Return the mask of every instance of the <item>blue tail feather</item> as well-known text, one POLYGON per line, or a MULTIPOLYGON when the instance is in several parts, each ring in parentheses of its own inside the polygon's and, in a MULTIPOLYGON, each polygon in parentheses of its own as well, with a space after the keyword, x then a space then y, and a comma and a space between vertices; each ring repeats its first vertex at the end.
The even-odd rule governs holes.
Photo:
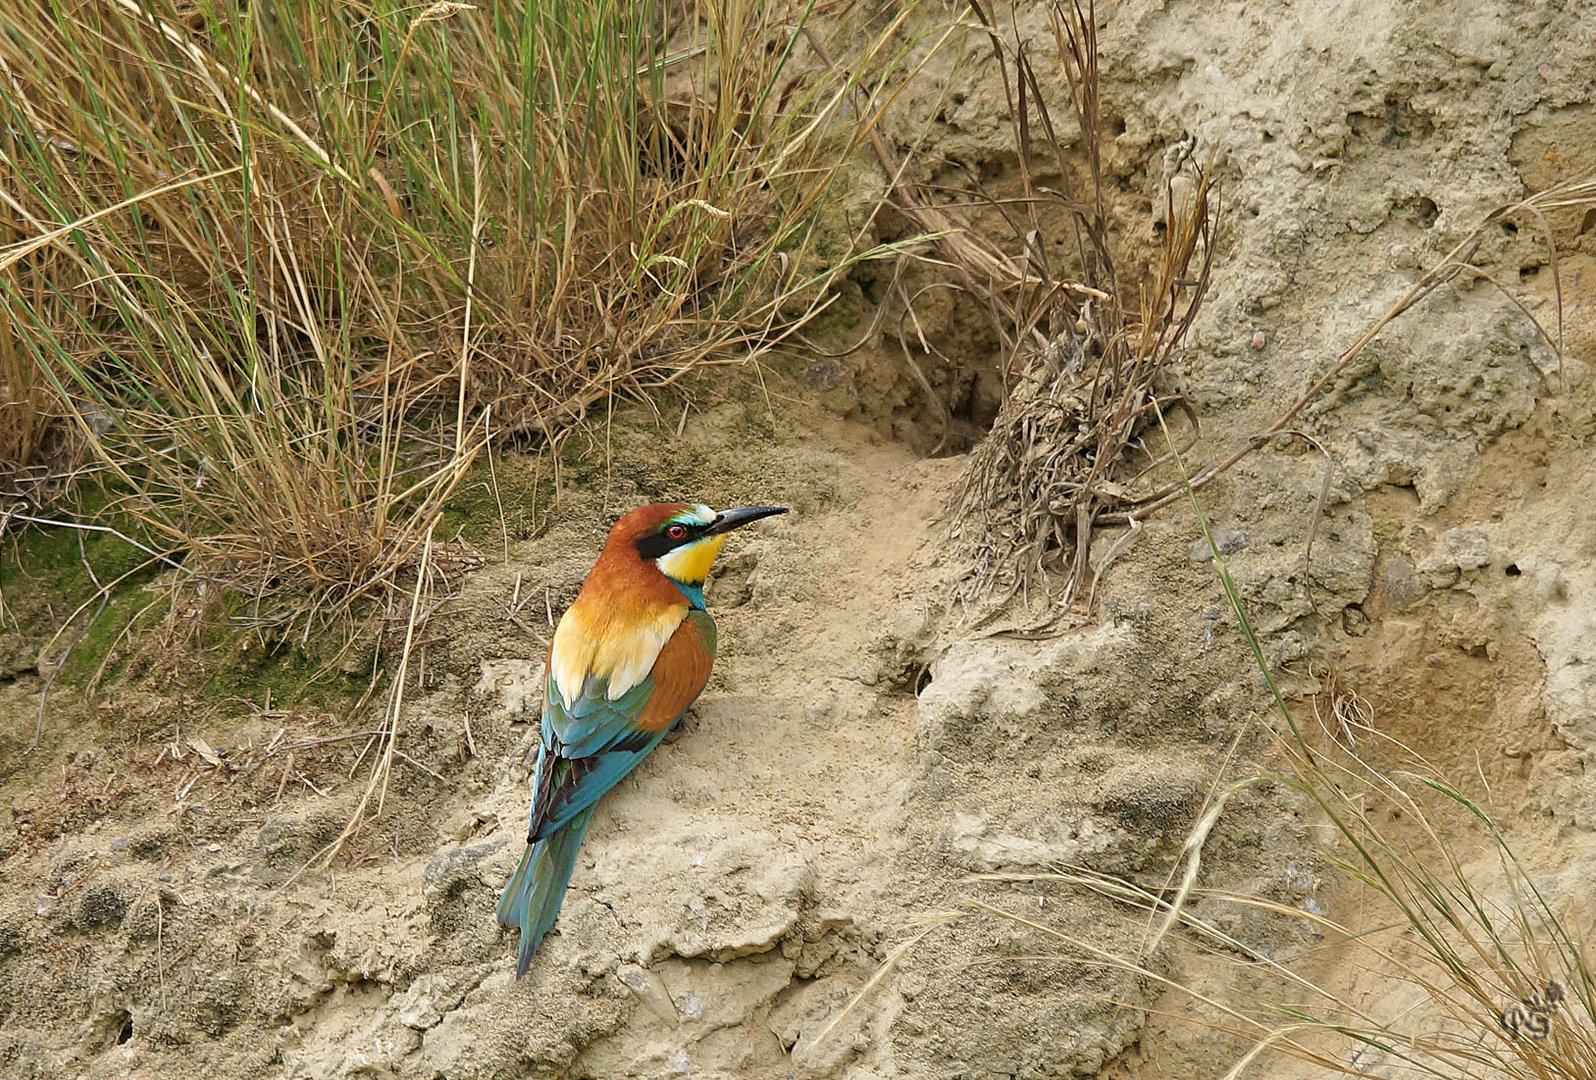
POLYGON ((505 887, 497 906, 497 919, 501 926, 520 929, 520 940, 516 969, 517 980, 525 974, 543 938, 556 919, 575 866, 576 858, 593 811, 590 807, 572 816, 566 824, 542 840, 528 845, 517 867, 505 887))

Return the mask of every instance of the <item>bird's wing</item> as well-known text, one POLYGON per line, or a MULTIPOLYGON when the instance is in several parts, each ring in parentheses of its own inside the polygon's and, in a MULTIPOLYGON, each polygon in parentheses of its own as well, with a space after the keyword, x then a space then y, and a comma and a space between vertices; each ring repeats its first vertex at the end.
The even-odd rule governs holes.
POLYGON ((579 698, 567 710, 551 679, 546 686, 541 744, 535 773, 530 836, 542 840, 592 804, 630 772, 656 747, 672 724, 696 698, 706 684, 715 653, 716 633, 712 619, 702 611, 691 611, 666 643, 645 680, 614 701, 607 699, 604 679, 589 677, 579 698))

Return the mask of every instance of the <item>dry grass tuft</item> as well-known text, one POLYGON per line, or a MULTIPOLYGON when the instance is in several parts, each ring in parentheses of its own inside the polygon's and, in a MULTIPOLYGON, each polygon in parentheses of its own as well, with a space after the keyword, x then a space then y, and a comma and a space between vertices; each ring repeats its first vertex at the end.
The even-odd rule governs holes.
POLYGON ((401 11, 295 1, 266 7, 116 0, 105 5, 22 3, 0 38, 0 162, 15 180, 0 186, 0 378, 14 407, 0 403, 0 453, 27 469, 57 429, 50 403, 64 403, 115 499, 109 513, 137 520, 144 544, 184 566, 188 579, 246 594, 259 620, 321 623, 372 596, 398 604, 444 503, 488 440, 527 437, 556 444, 598 405, 651 392, 707 365, 741 362, 767 351, 826 306, 829 282, 862 255, 835 241, 823 252, 816 212, 852 142, 870 122, 843 123, 851 93, 891 68, 897 22, 843 53, 840 77, 826 77, 805 44, 808 4, 702 0, 684 5, 555 3, 509 8, 442 2, 401 11))
MULTIPOLYGON (((0 30, 0 524, 14 518, 116 534, 170 572, 172 610, 187 627, 220 596, 229 615, 274 641, 322 632, 347 641, 373 616, 404 628, 373 668, 372 694, 391 671, 385 716, 360 806, 329 858, 384 804, 408 678, 423 657, 418 630, 451 587, 442 567, 459 554, 438 529, 445 506, 478 456, 499 440, 556 446, 599 408, 649 395, 709 366, 755 361, 827 307, 834 278, 873 254, 821 229, 823 202, 845 159, 876 120, 876 91, 898 63, 907 9, 829 49, 813 35, 809 0, 688 0, 684 3, 555 2, 508 5, 227 4, 211 0, 19 1, 0 30), (88 461, 105 494, 43 518, 37 506, 76 456, 88 461)), ((68 619, 103 610, 113 581, 68 619)))
POLYGON ((1162 476, 1175 451, 1169 443, 1159 455, 1142 444, 1157 412, 1182 409, 1195 429, 1196 418, 1160 377, 1181 350, 1209 285, 1217 212, 1206 171, 1191 162, 1165 161, 1169 172, 1162 248, 1141 289, 1125 288, 1112 248, 1100 168, 1101 141, 1094 7, 1074 0, 1054 0, 1053 30, 1078 140, 1074 161, 1067 156, 1025 44, 1007 42, 979 0, 969 2, 1005 73, 1020 171, 1020 196, 1001 200, 979 190, 960 194, 1000 214, 1013 227, 1013 254, 960 222, 958 209, 939 205, 924 191, 901 183, 893 194, 904 213, 930 230, 940 230, 939 253, 966 291, 979 298, 1009 353, 1007 395, 989 436, 977 447, 953 510, 955 535, 968 549, 967 599, 985 599, 996 615, 1013 597, 1041 594, 1056 604, 1036 629, 1046 631, 1075 604, 1090 612, 1093 581, 1135 536, 1139 518, 1184 497, 1187 482, 1199 489, 1276 434, 1296 433, 1290 425, 1388 326, 1436 290, 1456 282, 1485 281, 1521 309, 1560 356, 1562 339, 1561 275, 1550 220, 1596 203, 1596 184, 1588 180, 1563 184, 1491 213, 1404 294, 1267 428, 1173 482, 1162 476), (1545 234, 1556 308, 1555 327, 1548 328, 1476 258, 1492 231, 1511 221, 1529 221, 1545 234), (1068 270, 1051 265, 1044 212, 1066 215, 1075 256, 1068 270), (1088 562, 1098 528, 1127 526, 1132 531, 1104 549, 1098 567, 1088 562), (1062 186, 1044 189, 1034 178, 1043 167, 1058 175, 1062 186), (1070 190, 1069 177, 1085 175, 1080 191, 1070 190))
POLYGON ((1020 195, 1005 201, 980 190, 961 193, 959 202, 999 212, 1012 228, 1012 251, 962 219, 962 209, 936 204, 926 192, 899 186, 897 197, 903 211, 928 229, 944 233, 939 253, 982 306, 1008 355, 1005 399, 990 433, 976 448, 954 507, 954 536, 967 548, 972 567, 967 593, 1003 601, 1032 591, 1051 592, 1053 575, 1063 570, 1062 606, 1087 599, 1088 554, 1099 520, 1107 513, 1126 514, 1160 494, 1135 483, 1149 463, 1131 467, 1130 451, 1153 420, 1156 407, 1177 405, 1179 399, 1159 389, 1162 373, 1179 355, 1208 285, 1217 215, 1207 172, 1188 160, 1176 163, 1166 191, 1165 226, 1158 260, 1138 286, 1125 282, 1110 237, 1113 227, 1102 180, 1102 138, 1095 7, 1070 0, 1056 0, 1050 10, 1075 139, 1067 140, 1044 93, 1027 43, 1007 41, 980 0, 969 4, 1004 73, 1019 168, 1020 195), (1062 217, 1069 232, 1067 265, 1059 265, 1048 223, 1062 217), (1048 173, 1052 187, 1037 181, 1048 173))
MULTIPOLYGON (((1207 174, 1196 169, 1189 183, 1172 187, 1162 260, 1134 315, 1121 308, 1117 294, 1095 284, 1059 283, 1053 303, 1074 321, 1039 348, 1024 349, 1010 370, 1008 393, 988 435, 974 450, 955 508, 955 536, 969 544, 973 561, 971 594, 998 592, 1000 600, 1049 590, 1052 576, 1062 573, 1061 608, 1086 599, 1090 571, 1087 556, 1100 519, 1109 513, 1129 514, 1158 496, 1158 490, 1136 484, 1138 478, 1160 462, 1132 464, 1131 452, 1155 417, 1156 408, 1179 406, 1179 398, 1157 390, 1162 372, 1179 356, 1182 341, 1207 287, 1213 223, 1207 174), (1188 277, 1194 257, 1201 260, 1195 277, 1188 277)), ((1107 265, 1106 248, 1098 264, 1107 265)))

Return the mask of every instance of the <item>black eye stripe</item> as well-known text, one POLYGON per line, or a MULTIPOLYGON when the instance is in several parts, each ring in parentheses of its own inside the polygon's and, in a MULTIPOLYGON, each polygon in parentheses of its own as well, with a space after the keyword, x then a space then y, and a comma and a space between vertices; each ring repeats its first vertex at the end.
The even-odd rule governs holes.
POLYGON ((668 522, 659 531, 639 539, 636 543, 640 556, 650 560, 658 558, 677 548, 693 542, 710 526, 706 524, 691 524, 680 522, 668 522))

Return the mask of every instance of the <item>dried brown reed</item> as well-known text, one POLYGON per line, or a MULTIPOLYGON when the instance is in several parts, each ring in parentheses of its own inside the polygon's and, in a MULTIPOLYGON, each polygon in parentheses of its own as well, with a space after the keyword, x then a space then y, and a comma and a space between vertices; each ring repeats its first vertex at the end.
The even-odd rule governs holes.
POLYGON ((1136 482, 1148 463, 1132 468, 1128 452, 1153 420, 1155 405, 1179 406, 1179 398, 1160 388, 1162 373, 1179 355, 1208 285, 1217 215, 1207 171, 1187 161, 1166 189, 1166 223, 1157 261, 1139 285, 1125 283, 1114 247, 1102 172, 1102 131, 1095 7, 1072 0, 1056 0, 1049 9, 1074 138, 1061 128, 1025 41, 1008 41, 981 0, 970 0, 972 11, 1002 70, 1018 162, 1019 194, 1003 201, 980 189, 961 193, 956 205, 941 204, 927 190, 900 182, 893 193, 900 210, 937 236, 938 254, 986 313, 1005 351, 1006 396, 991 430, 974 451, 953 507, 953 533, 971 561, 967 595, 1002 601, 1040 590, 1067 606, 1087 597, 1091 540, 1103 515, 1132 511, 1155 495, 1136 482), (1009 237, 993 237, 967 220, 971 205, 997 211, 1013 230, 1009 237), (1068 258, 1060 265, 1047 225, 1062 216, 1069 232, 1068 258))

